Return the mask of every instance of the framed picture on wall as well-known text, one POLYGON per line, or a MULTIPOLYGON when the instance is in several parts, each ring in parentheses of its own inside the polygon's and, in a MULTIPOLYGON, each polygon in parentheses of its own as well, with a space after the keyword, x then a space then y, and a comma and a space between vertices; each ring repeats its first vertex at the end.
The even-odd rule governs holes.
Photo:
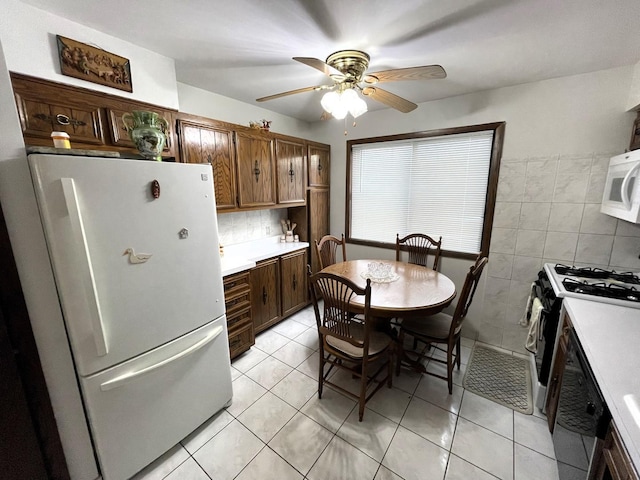
POLYGON ((109 52, 56 34, 61 73, 65 75, 122 90, 132 93, 132 86, 129 60, 109 52))

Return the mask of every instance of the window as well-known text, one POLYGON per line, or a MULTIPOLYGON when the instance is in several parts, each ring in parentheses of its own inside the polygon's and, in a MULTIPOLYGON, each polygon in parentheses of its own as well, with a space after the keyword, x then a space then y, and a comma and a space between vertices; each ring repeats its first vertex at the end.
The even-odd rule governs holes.
POLYGON ((443 251, 450 255, 468 257, 488 253, 504 127, 504 122, 428 132, 348 141, 347 237, 349 242, 395 248, 395 237, 417 232, 443 238, 443 251))

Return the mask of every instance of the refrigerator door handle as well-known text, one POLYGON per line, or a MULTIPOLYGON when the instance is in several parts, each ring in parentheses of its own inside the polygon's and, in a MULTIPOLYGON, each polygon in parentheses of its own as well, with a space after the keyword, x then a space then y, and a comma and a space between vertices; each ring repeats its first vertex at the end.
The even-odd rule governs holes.
POLYGON ((106 382, 102 383, 100 387, 102 391, 106 391, 120 387, 122 385, 131 381, 137 377, 147 374, 159 368, 178 360, 195 352, 211 342, 223 332, 223 326, 218 326, 210 332, 207 336, 180 352, 159 362, 144 368, 126 373, 106 382))
POLYGON ((78 198, 73 178, 60 178, 66 205, 70 220, 74 240, 80 248, 80 252, 84 253, 80 259, 80 265, 83 283, 91 286, 91 294, 87 295, 88 306, 90 310, 89 315, 95 343, 98 356, 105 356, 108 352, 108 347, 102 317, 92 264, 78 198))

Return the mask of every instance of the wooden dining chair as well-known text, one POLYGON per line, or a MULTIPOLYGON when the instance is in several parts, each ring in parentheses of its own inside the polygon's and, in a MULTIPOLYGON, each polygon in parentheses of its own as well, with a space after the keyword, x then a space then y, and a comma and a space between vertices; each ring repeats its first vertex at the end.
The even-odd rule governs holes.
POLYGON ((354 283, 340 276, 328 273, 319 273, 312 275, 309 268, 309 286, 314 308, 319 336, 319 350, 320 358, 318 384, 318 397, 322 399, 323 385, 327 384, 358 401, 359 405, 359 420, 362 421, 366 402, 386 383, 388 387, 392 388, 393 358, 393 340, 386 334, 373 330, 373 322, 369 312, 371 297, 371 281, 367 279, 366 288, 360 288, 354 283), (351 392, 328 379, 334 367, 349 371, 353 377, 360 379, 358 394, 351 392), (356 296, 365 296, 363 322, 353 318, 349 309, 350 301, 356 296), (380 364, 375 364, 375 371, 370 372, 371 363, 381 359, 380 364), (381 378, 377 378, 386 370, 386 374, 381 378), (325 373, 325 364, 330 366, 325 373), (323 299, 322 310, 319 303, 323 299))
POLYGON ((438 242, 426 234, 414 233, 401 238, 397 233, 396 244, 396 261, 400 261, 401 251, 408 251, 408 263, 428 266, 428 256, 432 254, 434 258, 432 266, 433 270, 438 270, 441 251, 442 237, 439 237, 438 242))
POLYGON ((341 261, 346 261, 346 245, 343 233, 340 238, 330 235, 323 236, 319 242, 315 239, 316 251, 320 270, 330 265, 337 263, 338 259, 337 255, 338 247, 341 247, 342 253, 342 257, 341 261))
MULTIPOLYGON (((460 370, 460 336, 462 325, 472 301, 484 267, 488 261, 487 257, 479 256, 468 272, 453 316, 441 312, 434 315, 422 318, 406 318, 401 322, 397 345, 400 350, 399 358, 415 356, 415 362, 426 357, 430 360, 445 364, 447 369, 447 377, 435 373, 426 371, 425 373, 447 380, 449 393, 452 394, 452 378, 454 363, 460 370), (415 349, 410 356, 404 349, 404 339, 407 334, 413 336, 415 340, 426 345, 419 352, 415 349), (446 360, 440 359, 426 353, 434 350, 439 350, 446 353, 446 360)), ((396 365, 396 374, 400 373, 400 361, 396 365)))

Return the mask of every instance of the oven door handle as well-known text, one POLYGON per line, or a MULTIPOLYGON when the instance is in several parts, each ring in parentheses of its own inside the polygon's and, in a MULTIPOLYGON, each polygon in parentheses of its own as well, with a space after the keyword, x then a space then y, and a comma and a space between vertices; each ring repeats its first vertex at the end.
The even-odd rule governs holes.
POLYGON ((628 171, 623 180, 621 187, 621 197, 624 205, 627 210, 631 210, 631 200, 629 195, 627 191, 628 189, 628 185, 631 179, 634 174, 640 167, 640 162, 638 162, 628 171))

